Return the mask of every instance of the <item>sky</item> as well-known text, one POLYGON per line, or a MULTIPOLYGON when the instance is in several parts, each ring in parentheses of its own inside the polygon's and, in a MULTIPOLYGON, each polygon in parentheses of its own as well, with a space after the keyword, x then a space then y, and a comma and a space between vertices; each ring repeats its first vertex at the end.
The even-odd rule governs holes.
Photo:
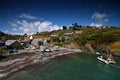
POLYGON ((120 11, 120 1, 118 0, 0 0, 0 31, 2 31, 9 34, 24 34, 26 33, 30 35, 35 33, 37 32, 50 31, 55 30, 62 29, 62 26, 69 26, 73 23, 78 23, 79 25, 88 26, 86 25, 94 26, 98 26, 96 27, 103 26, 120 26, 120 15, 119 17, 120 11))

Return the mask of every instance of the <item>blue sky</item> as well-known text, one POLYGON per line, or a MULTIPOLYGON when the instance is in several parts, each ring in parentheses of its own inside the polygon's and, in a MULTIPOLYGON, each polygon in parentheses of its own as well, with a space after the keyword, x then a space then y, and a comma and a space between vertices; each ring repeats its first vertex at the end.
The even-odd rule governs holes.
POLYGON ((10 34, 22 34, 26 33, 31 34, 38 32, 46 31, 50 31, 60 29, 63 27, 61 26, 68 26, 72 24, 73 23, 77 23, 81 25, 85 25, 100 26, 105 25, 116 26, 120 26, 120 18, 119 13, 120 15, 120 10, 119 6, 120 4, 119 0, 0 0, 0 31, 3 31, 10 34))

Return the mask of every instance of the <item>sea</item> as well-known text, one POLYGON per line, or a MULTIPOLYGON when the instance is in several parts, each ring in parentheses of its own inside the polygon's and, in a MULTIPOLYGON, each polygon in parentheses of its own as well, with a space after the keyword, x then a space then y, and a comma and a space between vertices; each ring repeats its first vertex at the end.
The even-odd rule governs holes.
POLYGON ((92 55, 84 53, 74 53, 76 54, 71 54, 57 57, 53 59, 50 60, 43 65, 43 63, 41 66, 41 63, 34 66, 32 66, 26 67, 26 68, 12 74, 0 80, 120 80, 120 57, 116 57, 115 59, 117 63, 115 64, 110 64, 110 65, 102 63, 97 60, 97 56, 96 55, 92 55))

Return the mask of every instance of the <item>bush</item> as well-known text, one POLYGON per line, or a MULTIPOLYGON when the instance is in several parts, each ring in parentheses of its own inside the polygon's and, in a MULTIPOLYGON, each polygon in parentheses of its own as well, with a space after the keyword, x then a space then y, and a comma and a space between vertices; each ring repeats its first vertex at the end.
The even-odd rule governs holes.
POLYGON ((0 54, 3 54, 4 53, 4 49, 0 49, 0 54))
POLYGON ((62 47, 63 43, 61 42, 55 42, 52 44, 62 47))

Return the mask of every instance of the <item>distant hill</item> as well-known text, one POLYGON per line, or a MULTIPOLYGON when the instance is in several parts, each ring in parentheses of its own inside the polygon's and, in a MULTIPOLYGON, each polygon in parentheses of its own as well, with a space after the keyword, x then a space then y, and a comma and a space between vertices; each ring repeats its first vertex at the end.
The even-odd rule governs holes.
POLYGON ((3 33, 5 32, 0 31, 0 36, 5 36, 9 34, 3 33))
POLYGON ((0 32, 0 40, 4 40, 3 41, 10 39, 13 40, 14 39, 15 40, 24 38, 23 37, 23 35, 15 35, 7 34, 1 31, 0 32))

